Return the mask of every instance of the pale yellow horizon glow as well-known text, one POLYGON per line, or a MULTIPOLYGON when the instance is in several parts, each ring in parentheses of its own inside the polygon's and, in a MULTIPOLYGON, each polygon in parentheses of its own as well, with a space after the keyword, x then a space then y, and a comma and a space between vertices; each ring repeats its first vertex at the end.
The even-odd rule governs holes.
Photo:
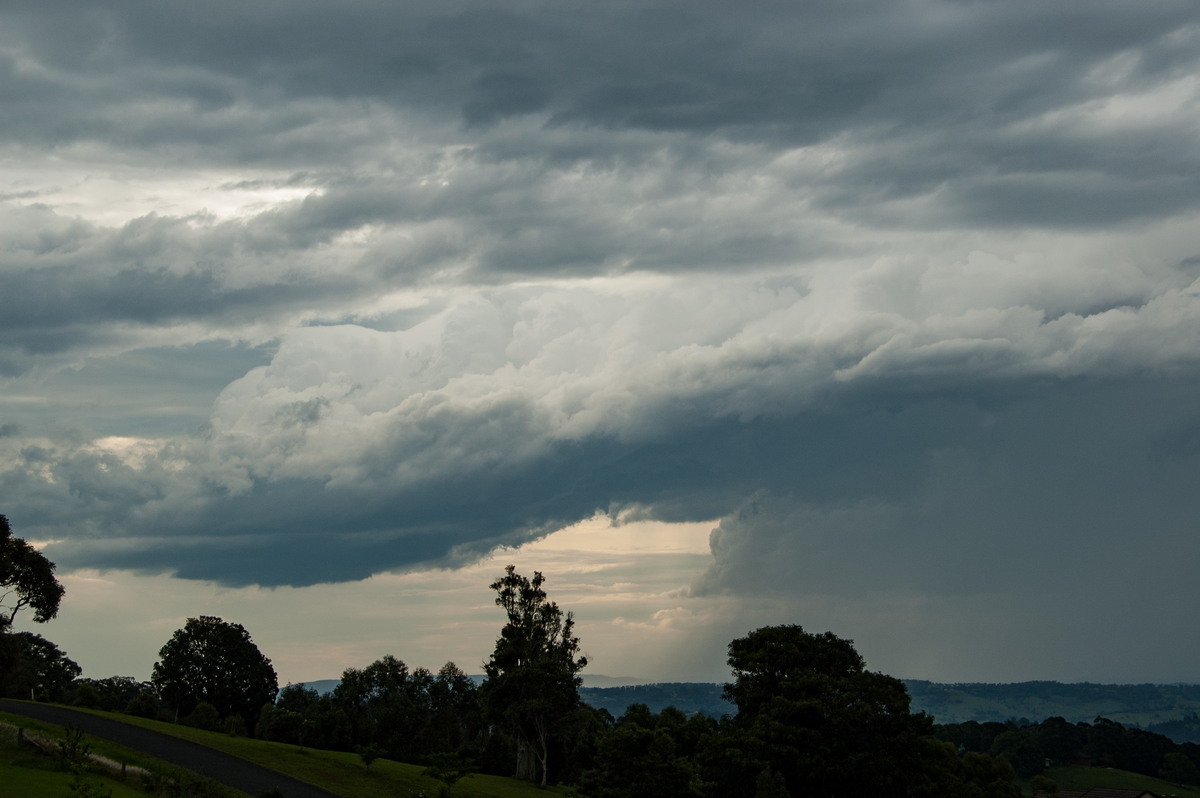
POLYGON ((25 622, 23 627, 49 638, 80 664, 89 678, 126 675, 147 679, 159 649, 189 617, 212 614, 243 625, 274 664, 282 684, 338 677, 348 667, 362 667, 389 653, 411 666, 435 670, 450 660, 469 672, 478 673, 504 620, 488 587, 510 562, 522 573, 544 572, 549 597, 574 614, 584 650, 592 658, 595 673, 657 677, 679 641, 671 629, 694 614, 688 586, 712 562, 707 540, 714 522, 675 524, 642 521, 616 524, 601 514, 516 549, 499 549, 478 562, 460 569, 381 573, 359 582, 271 588, 229 588, 210 583, 123 571, 80 570, 59 574, 67 592, 58 618, 46 625, 25 622))

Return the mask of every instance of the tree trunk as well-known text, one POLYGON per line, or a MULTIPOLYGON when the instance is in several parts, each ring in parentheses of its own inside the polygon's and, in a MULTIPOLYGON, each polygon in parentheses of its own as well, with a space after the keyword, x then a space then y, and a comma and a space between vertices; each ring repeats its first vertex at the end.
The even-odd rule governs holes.
POLYGON ((539 716, 535 721, 535 726, 537 737, 538 751, 541 767, 541 779, 540 786, 544 788, 547 786, 548 774, 548 737, 545 719, 539 716))
POLYGON ((517 734, 517 752, 516 769, 514 777, 521 780, 532 781, 537 780, 537 773, 533 747, 523 735, 517 734))

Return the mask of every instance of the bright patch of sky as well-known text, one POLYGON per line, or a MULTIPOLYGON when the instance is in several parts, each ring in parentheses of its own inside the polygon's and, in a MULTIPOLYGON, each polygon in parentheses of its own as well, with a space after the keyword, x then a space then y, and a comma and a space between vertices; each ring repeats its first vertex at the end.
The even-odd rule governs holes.
MULTIPOLYGON (((364 581, 297 588, 231 588, 122 571, 79 570, 62 575, 68 591, 60 618, 53 623, 53 639, 78 660, 88 674, 128 675, 147 679, 159 649, 189 617, 210 613, 244 625, 275 667, 283 683, 338 677, 347 667, 362 667, 386 654, 435 670, 450 659, 471 673, 481 672, 504 620, 488 587, 510 562, 527 575, 543 570, 552 599, 574 614, 594 673, 634 676, 647 680, 690 679, 715 682, 724 678, 723 649, 713 650, 707 659, 676 668, 680 633, 672 634, 673 620, 692 603, 686 587, 711 561, 707 542, 712 523, 669 524, 642 521, 616 525, 605 517, 591 518, 516 550, 502 550, 473 565, 459 569, 380 574, 364 581)), ((50 632, 26 622, 25 631, 50 632)))

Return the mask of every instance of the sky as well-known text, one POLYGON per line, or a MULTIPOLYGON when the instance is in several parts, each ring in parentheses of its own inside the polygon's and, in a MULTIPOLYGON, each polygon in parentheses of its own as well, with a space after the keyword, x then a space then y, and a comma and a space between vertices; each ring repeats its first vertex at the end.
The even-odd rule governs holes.
POLYGON ((488 586, 509 563, 545 574, 549 597, 574 614, 591 673, 659 681, 725 681, 727 643, 764 624, 795 624, 852 639, 871 670, 938 681, 1200 682, 1200 528, 1200 7, 1190 0, 821 0, 778 2, 368 0, 177 3, 142 0, 12 1, 0 10, 0 512, 55 563, 68 594, 54 622, 17 624, 52 639, 91 676, 148 676, 160 648, 188 617, 213 614, 244 625, 285 682, 332 678, 388 654, 433 670, 449 659, 478 674, 504 621, 488 586))

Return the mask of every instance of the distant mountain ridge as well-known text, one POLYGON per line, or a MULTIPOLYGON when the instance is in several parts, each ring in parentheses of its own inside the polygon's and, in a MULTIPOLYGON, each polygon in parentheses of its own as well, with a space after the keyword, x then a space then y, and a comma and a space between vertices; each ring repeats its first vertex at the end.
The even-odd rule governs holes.
POLYGON ((969 721, 1000 721, 1024 718, 1037 722, 1049 717, 1060 716, 1071 722, 1090 722, 1099 716, 1127 725, 1135 725, 1150 729, 1155 725, 1200 713, 1200 684, 1127 684, 1065 683, 1050 681, 1037 681, 1003 684, 973 683, 947 684, 918 680, 904 680, 915 710, 928 712, 940 723, 957 723, 969 721))
MULTIPOLYGON (((922 680, 903 680, 912 699, 911 710, 930 714, 938 724, 1024 719, 1035 723, 1057 715, 1070 722, 1091 722, 1100 717, 1163 734, 1178 742, 1200 742, 1200 684, 1149 685, 1127 685, 1035 681, 1016 683, 939 683, 922 680)), ((672 705, 686 713, 701 713, 715 717, 733 713, 734 706, 722 699, 722 683, 669 682, 645 683, 631 677, 587 676, 579 693, 584 703, 607 710, 618 718, 632 703, 646 704, 654 713, 672 705)), ((303 683, 323 694, 331 691, 338 683, 338 679, 303 683)), ((471 676, 479 684, 483 676, 471 676)))
MULTIPOLYGON (((1024 719, 1035 723, 1057 715, 1071 722, 1091 723, 1098 717, 1160 733, 1178 742, 1200 742, 1200 685, 1111 685, 1041 681, 1003 684, 971 683, 945 684, 919 680, 904 680, 912 700, 912 711, 929 713, 937 723, 946 724, 1024 719)), ((672 705, 686 713, 699 712, 716 717, 734 712, 734 707, 722 699, 723 684, 697 683, 660 683, 611 687, 581 687, 580 694, 585 703, 620 716, 631 703, 643 703, 655 712, 672 705)))

